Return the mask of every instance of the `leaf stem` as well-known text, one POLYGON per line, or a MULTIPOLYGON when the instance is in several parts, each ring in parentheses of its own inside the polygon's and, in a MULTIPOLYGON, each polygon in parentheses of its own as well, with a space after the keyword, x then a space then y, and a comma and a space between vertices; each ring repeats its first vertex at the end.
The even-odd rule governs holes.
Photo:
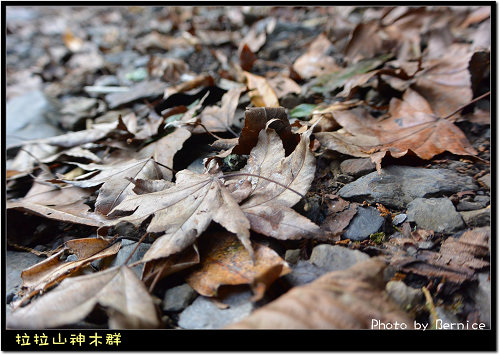
POLYGON ((444 117, 443 119, 447 120, 448 119, 468 106, 490 95, 491 92, 489 91, 484 94, 474 99, 467 103, 468 104, 463 105, 456 110, 444 117))
POLYGON ((249 173, 233 173, 221 176, 221 178, 233 177, 240 176, 250 176, 260 178, 276 184, 295 193, 301 197, 303 199, 305 199, 305 196, 297 191, 281 183, 263 176, 258 175, 249 173))
POLYGON ((135 247, 129 256, 128 256, 123 265, 127 265, 127 264, 138 248, 141 243, 142 243, 145 238, 149 233, 147 231, 140 239, 137 243, 135 247))

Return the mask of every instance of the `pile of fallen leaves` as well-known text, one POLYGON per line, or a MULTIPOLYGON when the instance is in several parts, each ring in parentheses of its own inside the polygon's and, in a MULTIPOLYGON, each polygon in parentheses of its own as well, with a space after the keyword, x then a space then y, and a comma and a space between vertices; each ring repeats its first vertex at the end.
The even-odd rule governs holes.
MULTIPOLYGON (((262 243, 268 238, 284 243, 301 243, 305 251, 318 243, 338 244, 384 256, 402 274, 413 274, 459 284, 473 279, 474 270, 488 267, 488 237, 482 232, 467 231, 460 239, 445 239, 439 251, 430 251, 418 260, 405 252, 410 244, 434 238, 433 232, 411 229, 406 222, 397 243, 385 248, 371 240, 361 246, 341 236, 361 204, 347 201, 336 194, 339 189, 329 171, 332 164, 350 157, 370 158, 380 173, 386 161, 398 164, 398 159, 413 159, 423 165, 447 153, 487 166, 488 156, 474 148, 456 122, 489 122, 489 112, 482 103, 487 101, 489 73, 489 7, 398 7, 372 8, 338 7, 250 9, 235 7, 221 9, 175 8, 164 12, 155 29, 147 33, 137 32, 131 44, 119 35, 104 38, 100 46, 68 30, 62 39, 72 60, 42 66, 48 94, 59 100, 68 93, 95 93, 110 113, 106 119, 97 119, 105 110, 86 117, 85 127, 58 136, 22 142, 8 148, 12 157, 7 170, 8 222, 34 215, 44 218, 26 220, 58 225, 57 244, 38 252, 12 232, 7 236, 9 246, 48 256, 45 260, 23 271, 21 290, 8 320, 8 327, 59 327, 85 320, 97 307, 106 313, 110 328, 156 328, 165 326, 156 301, 155 286, 174 275, 181 275, 198 294, 215 298, 221 285, 250 285, 254 302, 262 299, 276 280, 290 272, 290 266, 270 244, 262 243), (118 70, 100 61, 82 64, 87 59, 130 48, 148 56, 146 79, 112 91, 80 78, 118 70), (110 267, 95 268, 94 260, 107 260, 120 252, 122 239, 131 239, 150 246, 140 260, 110 267), (326 219, 313 214, 319 196, 328 212, 326 219), (193 49, 192 60, 179 60, 172 52, 193 49), (139 265, 143 268, 140 279, 130 268, 139 265), (217 21, 205 15, 219 12, 217 21), (64 67, 62 75, 53 65, 64 67)), ((384 258, 374 258, 351 269, 326 275, 310 284, 294 288, 235 327, 368 328, 370 318, 411 323, 411 317, 384 296, 384 258)), ((379 204, 380 215, 390 218, 393 212, 379 204)))

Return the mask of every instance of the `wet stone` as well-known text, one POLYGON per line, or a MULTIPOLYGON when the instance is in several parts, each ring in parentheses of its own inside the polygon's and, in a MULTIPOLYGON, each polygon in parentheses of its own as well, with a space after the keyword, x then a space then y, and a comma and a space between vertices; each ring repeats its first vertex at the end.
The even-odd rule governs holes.
POLYGON ((7 294, 15 292, 16 287, 22 283, 21 274, 23 270, 36 264, 44 260, 45 258, 37 256, 31 253, 11 251, 12 250, 7 250, 6 255, 6 288, 7 294))
POLYGON ((292 272, 284 276, 283 279, 285 281, 292 287, 299 286, 309 283, 313 281, 324 274, 328 272, 328 270, 319 266, 312 264, 308 261, 303 260, 299 260, 297 264, 292 266, 292 272))
POLYGON ((187 283, 174 287, 166 291, 163 302, 163 310, 167 312, 178 312, 183 310, 197 297, 197 292, 192 289, 187 283))
POLYGON ((369 259, 368 255, 360 251, 347 248, 340 246, 336 246, 328 244, 322 244, 315 247, 312 251, 309 262, 326 270, 331 271, 345 270, 359 262, 365 261, 369 259))
POLYGON ((285 252, 285 261, 290 264, 295 264, 298 262, 300 255, 300 249, 290 249, 285 252))
MULTIPOLYGON (((126 260, 136 247, 137 244, 138 243, 132 240, 124 239, 122 241, 121 247, 114 260, 111 262, 110 267, 118 266, 124 264, 126 260)), ((143 242, 139 246, 135 252, 128 262, 130 264, 140 260, 144 255, 150 247, 151 245, 143 242)), ((140 279, 142 270, 142 265, 136 265, 132 269, 140 279)))
POLYGON ((370 207, 365 208, 361 207, 358 207, 357 213, 351 221, 346 231, 343 236, 344 238, 353 240, 357 241, 361 241, 367 239, 370 235, 379 231, 383 225, 385 220, 381 217, 379 212, 376 208, 370 207))
POLYGON ((412 201, 416 198, 430 197, 438 195, 450 195, 460 191, 473 190, 477 190, 478 186, 472 177, 460 175, 452 170, 444 169, 428 169, 404 166, 391 166, 382 169, 380 176, 376 171, 362 177, 351 183, 344 186, 338 193, 342 198, 362 202, 365 200, 370 203, 378 202, 387 207, 399 209, 404 209, 412 201))
POLYGON ((403 223, 407 218, 407 215, 405 214, 397 214, 393 219, 392 223, 395 225, 399 225, 403 223))
POLYGON ((417 198, 409 204, 407 213, 408 217, 408 221, 415 222, 419 228, 436 231, 442 233, 452 233, 464 228, 464 223, 459 213, 455 209, 451 201, 447 198, 430 198, 432 199, 417 198))

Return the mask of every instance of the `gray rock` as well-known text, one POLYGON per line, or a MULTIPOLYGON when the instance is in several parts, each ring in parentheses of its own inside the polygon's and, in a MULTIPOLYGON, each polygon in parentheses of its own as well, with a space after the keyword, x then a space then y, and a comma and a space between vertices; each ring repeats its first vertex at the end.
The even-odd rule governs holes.
MULTIPOLYGON (((436 310, 437 318, 441 320, 442 322, 440 323, 443 328, 448 325, 451 327, 451 323, 458 323, 459 321, 458 317, 456 315, 452 310, 442 306, 436 306, 435 308, 436 310)), ((457 329, 456 326, 452 329, 457 329)), ((447 329, 451 329, 453 328, 449 328, 447 329)))
POLYGON ((372 162, 370 158, 364 158, 360 159, 349 159, 345 160, 340 164, 340 168, 342 173, 357 177, 373 172, 376 168, 375 164, 372 162))
POLYGON ((309 283, 328 272, 328 270, 312 264, 308 261, 303 260, 299 260, 297 264, 292 266, 292 272, 284 276, 283 278, 291 287, 300 286, 309 283))
POLYGON ((407 215, 405 214, 399 214, 394 217, 392 222, 394 225, 398 225, 402 223, 407 219, 407 215))
POLYGON ((168 290, 165 294, 163 302, 163 310, 169 312, 178 312, 183 310, 197 297, 197 292, 192 289, 187 283, 174 287, 168 290))
POLYGON ((464 223, 459 213, 455 209, 451 201, 447 198, 432 198, 430 199, 418 198, 409 203, 407 213, 408 217, 408 221, 412 221, 416 223, 418 227, 442 233, 452 233, 465 227, 464 223))
POLYGON ((285 261, 290 264, 295 264, 298 262, 300 255, 300 249, 290 249, 285 252, 285 261))
POLYGON ((490 224, 490 220, 491 208, 487 207, 482 209, 471 211, 459 212, 463 220, 468 227, 475 227, 486 226, 490 224))
POLYGON ((468 201, 462 200, 457 204, 456 209, 458 211, 470 211, 480 209, 483 207, 481 203, 468 201))
POLYGON ((246 292, 235 293, 225 298, 222 302, 230 306, 225 309, 220 309, 208 298, 204 296, 200 296, 188 307, 180 314, 178 325, 182 328, 187 329, 219 329, 238 321, 248 316, 254 308, 254 306, 250 299, 252 295, 251 291, 244 291, 246 292))
POLYGON ((491 175, 489 174, 487 174, 478 179, 480 182, 481 183, 490 190, 491 188, 491 175))
POLYGON ((474 292, 473 297, 477 307, 479 311, 480 320, 486 324, 489 329, 491 322, 491 296, 492 298, 491 289, 491 282, 489 279, 489 273, 479 273, 478 278, 479 282, 477 290, 474 292))
POLYGON ((386 284, 386 290, 389 295, 403 310, 407 311, 411 309, 422 302, 423 298, 423 292, 419 289, 415 289, 406 285, 403 281, 391 281, 386 284))
POLYGON ((315 247, 312 251, 309 262, 315 265, 330 271, 344 270, 358 263, 369 259, 370 257, 366 254, 357 250, 352 250, 348 248, 326 244, 322 244, 315 247))
POLYGON ((381 175, 376 172, 370 173, 343 187, 338 194, 343 198, 361 202, 365 200, 370 203, 378 202, 388 207, 403 209, 409 203, 416 198, 423 197, 430 197, 445 194, 452 194, 461 191, 478 189, 477 185, 472 177, 462 176, 453 171, 446 169, 428 169, 404 166, 390 166, 383 169, 381 175))
POLYGON ((15 294, 16 287, 22 283, 21 272, 25 269, 45 259, 45 258, 37 256, 31 253, 11 251, 12 250, 7 250, 6 257, 6 288, 7 294, 14 292, 15 294))
POLYGON ((476 195, 474 199, 474 202, 482 204, 481 205, 481 207, 485 207, 489 205, 490 203, 490 198, 489 196, 481 195, 476 195))
POLYGON ((45 116, 50 112, 53 112, 55 109, 45 97, 41 91, 32 91, 24 95, 15 97, 8 101, 6 107, 6 148, 24 141, 29 140, 49 137, 61 134, 63 132, 48 121, 45 116))
MULTIPOLYGON (((123 238, 121 247, 114 260, 110 263, 110 267, 118 266, 123 265, 138 243, 132 240, 124 239, 123 238)), ((142 242, 131 258, 127 263, 130 264, 141 259, 150 247, 152 245, 142 242)), ((138 265, 132 268, 132 269, 140 279, 142 271, 142 265, 138 265)))
POLYGON ((367 239, 370 235, 379 231, 383 225, 385 220, 382 216, 381 218, 379 211, 375 208, 371 207, 364 208, 358 206, 357 213, 351 221, 346 231, 343 236, 346 238, 353 240, 360 241, 367 239))
POLYGON ((423 241, 418 243, 418 248, 420 249, 427 250, 432 249, 435 243, 431 241, 423 241))

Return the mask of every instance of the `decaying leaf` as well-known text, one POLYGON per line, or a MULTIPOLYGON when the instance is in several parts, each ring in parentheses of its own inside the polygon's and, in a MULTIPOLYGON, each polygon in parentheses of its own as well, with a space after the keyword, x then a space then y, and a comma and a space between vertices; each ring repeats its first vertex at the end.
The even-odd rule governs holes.
POLYGON ((291 271, 286 262, 273 250, 257 243, 252 243, 255 255, 255 263, 253 263, 249 253, 234 235, 226 232, 206 235, 200 244, 201 264, 192 271, 186 278, 186 282, 199 293, 205 296, 212 297, 217 296, 218 288, 223 285, 234 285, 249 284, 254 292, 254 301, 262 298, 267 287, 279 277, 285 275, 291 271))
POLYGON ((302 78, 307 79, 338 71, 342 69, 335 63, 335 59, 329 55, 332 45, 329 39, 322 33, 311 43, 306 53, 300 56, 293 64, 293 68, 302 78))
POLYGON ((114 255, 119 251, 121 244, 120 242, 113 244, 106 240, 99 238, 84 238, 67 241, 59 252, 23 271, 21 275, 23 282, 21 287, 26 290, 26 295, 22 300, 22 302, 43 291, 64 279, 77 271, 84 266, 95 260, 114 255), (64 255, 73 254, 78 258, 74 261, 63 261, 64 255))
POLYGON ((126 265, 87 275, 65 279, 58 287, 27 306, 14 311, 9 318, 7 327, 11 329, 39 329, 60 327, 68 324, 72 324, 84 319, 98 304, 106 309, 109 319, 109 328, 120 329, 156 328, 161 324, 152 298, 143 284, 137 277, 126 265))
POLYGON ((370 157, 377 165, 377 169, 380 169, 381 160, 387 153, 396 158, 406 155, 410 150, 423 159, 429 159, 445 151, 458 155, 473 156, 477 154, 476 150, 472 147, 461 130, 450 121, 436 117, 426 100, 414 91, 408 90, 404 95, 402 100, 392 98, 389 110, 391 117, 381 121, 375 119, 361 109, 355 109, 347 111, 338 111, 333 114, 336 121, 343 127, 343 131, 317 133, 316 137, 326 148, 357 157, 370 157))
POLYGON ((372 318, 383 322, 402 322, 407 324, 409 329, 413 324, 413 320, 394 303, 388 297, 384 290, 383 272, 386 264, 381 259, 371 258, 370 260, 360 263, 346 270, 331 272, 306 285, 294 288, 273 302, 255 311, 248 317, 237 323, 230 325, 227 329, 371 329, 372 318))
POLYGON ((128 196, 112 211, 134 211, 132 215, 120 219, 138 224, 150 215, 154 215, 148 227, 147 232, 163 232, 166 233, 156 240, 144 256, 143 261, 148 261, 169 256, 183 250, 194 242, 197 237, 214 221, 220 224, 229 231, 235 233, 240 239, 247 250, 252 253, 249 237, 250 224, 234 199, 221 181, 222 173, 216 169, 212 169, 216 171, 200 174, 186 170, 180 171, 176 176, 176 186, 162 191, 134 196, 128 196))
POLYGON ((245 76, 247 81, 247 86, 250 91, 249 95, 253 104, 258 107, 279 107, 279 101, 277 96, 270 84, 268 82, 266 78, 244 71, 245 76))
POLYGON ((251 182, 252 188, 248 196, 241 205, 241 208, 250 222, 252 230, 279 239, 297 239, 314 235, 319 231, 319 227, 305 217, 291 209, 301 198, 300 194, 304 195, 308 191, 315 174, 316 166, 314 155, 309 148, 309 137, 311 131, 302 134, 299 143, 293 152, 286 158, 282 140, 274 130, 268 128, 259 132, 259 139, 256 147, 251 150, 248 163, 240 172, 261 176, 267 179, 252 176, 241 180, 247 180, 251 182), (273 182, 278 181, 280 185, 273 182))

